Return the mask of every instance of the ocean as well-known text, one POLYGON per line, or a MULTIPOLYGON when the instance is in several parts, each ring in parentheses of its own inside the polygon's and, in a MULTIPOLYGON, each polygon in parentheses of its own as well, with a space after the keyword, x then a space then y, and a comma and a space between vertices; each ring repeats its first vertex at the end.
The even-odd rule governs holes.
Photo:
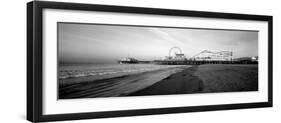
POLYGON ((103 78, 103 79, 121 76, 139 73, 157 70, 165 69, 170 68, 178 67, 180 66, 170 65, 166 65, 146 64, 60 64, 59 69, 59 79, 76 78, 81 77, 92 76, 92 78, 96 77, 97 79, 99 78, 103 78))

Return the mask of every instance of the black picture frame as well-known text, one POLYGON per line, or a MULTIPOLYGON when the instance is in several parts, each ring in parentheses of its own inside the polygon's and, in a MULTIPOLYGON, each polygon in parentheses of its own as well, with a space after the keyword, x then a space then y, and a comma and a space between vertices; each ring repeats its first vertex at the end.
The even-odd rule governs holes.
POLYGON ((34 122, 61 121, 68 120, 91 119, 97 118, 118 117, 128 116, 147 115, 161 114, 178 113, 190 112, 209 111, 219 110, 240 109, 250 108, 269 107, 273 107, 272 80, 273 76, 272 71, 273 65, 273 48, 272 50, 273 42, 273 16, 240 14, 210 12, 194 11, 176 10, 164 9, 148 8, 132 7, 118 6, 100 5, 86 4, 74 3, 52 2, 38 1, 35 1, 27 3, 27 120, 34 122), (252 103, 230 104, 218 105, 196 106, 167 108, 147 109, 115 111, 98 112, 82 113, 78 113, 46 115, 43 114, 43 96, 42 91, 43 87, 42 80, 42 74, 43 70, 42 63, 43 53, 42 49, 43 45, 42 40, 42 29, 43 31, 42 20, 43 14, 42 10, 46 8, 54 9, 77 10, 91 11, 112 12, 123 13, 156 15, 179 16, 211 18, 230 19, 247 20, 260 21, 264 21, 268 22, 268 101, 264 102, 252 103))

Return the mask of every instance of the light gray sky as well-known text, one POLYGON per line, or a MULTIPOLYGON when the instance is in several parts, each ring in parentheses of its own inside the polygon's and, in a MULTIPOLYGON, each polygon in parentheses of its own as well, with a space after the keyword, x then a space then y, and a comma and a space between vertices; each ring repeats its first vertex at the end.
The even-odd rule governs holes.
POLYGON ((223 51, 233 51, 234 58, 241 57, 258 56, 258 32, 250 31, 238 31, 191 29, 170 28, 148 27, 102 25, 79 24, 63 23, 59 23, 58 25, 59 59, 60 62, 75 63, 116 63, 117 60, 128 56, 133 57, 139 60, 153 60, 160 59, 168 55, 170 48, 175 46, 180 47, 183 52, 187 57, 191 57, 196 54, 204 50, 209 50, 214 52, 223 51))

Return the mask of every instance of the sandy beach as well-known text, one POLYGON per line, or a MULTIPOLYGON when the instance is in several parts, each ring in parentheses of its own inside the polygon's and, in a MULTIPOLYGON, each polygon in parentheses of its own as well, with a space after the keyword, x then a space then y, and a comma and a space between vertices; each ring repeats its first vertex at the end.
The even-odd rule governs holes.
POLYGON ((250 91, 258 91, 258 64, 222 64, 224 65, 218 64, 210 64, 208 65, 200 65, 194 75, 199 77, 203 82, 204 84, 204 88, 202 91, 203 93, 218 92, 229 92, 250 91))
POLYGON ((130 94, 132 96, 158 95, 179 94, 204 93, 230 92, 253 91, 258 91, 258 64, 252 65, 239 65, 223 64, 225 65, 219 64, 208 64, 206 65, 196 65, 181 72, 174 74, 167 78, 157 83, 152 86, 137 92, 130 94))
POLYGON ((256 91, 258 91, 258 65, 247 65, 239 64, 241 65, 229 64, 208 64, 202 65, 184 66, 173 68, 164 69, 146 72, 126 76, 122 76, 101 80, 84 82, 82 83, 76 83, 64 85, 60 85, 59 94, 59 99, 87 98, 104 97, 136 96, 160 95, 179 94, 205 93, 224 92, 256 91))

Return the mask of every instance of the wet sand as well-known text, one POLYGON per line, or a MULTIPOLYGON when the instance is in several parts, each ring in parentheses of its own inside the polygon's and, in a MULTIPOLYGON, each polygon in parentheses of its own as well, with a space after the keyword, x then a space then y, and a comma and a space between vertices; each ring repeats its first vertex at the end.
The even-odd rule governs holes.
POLYGON ((187 69, 182 71, 183 72, 176 73, 166 78, 147 88, 131 94, 128 96, 135 96, 154 95, 160 95, 179 94, 188 94, 192 93, 201 92, 203 88, 203 82, 198 77, 193 75, 196 71, 198 67, 199 66, 194 66, 192 67, 187 69))

